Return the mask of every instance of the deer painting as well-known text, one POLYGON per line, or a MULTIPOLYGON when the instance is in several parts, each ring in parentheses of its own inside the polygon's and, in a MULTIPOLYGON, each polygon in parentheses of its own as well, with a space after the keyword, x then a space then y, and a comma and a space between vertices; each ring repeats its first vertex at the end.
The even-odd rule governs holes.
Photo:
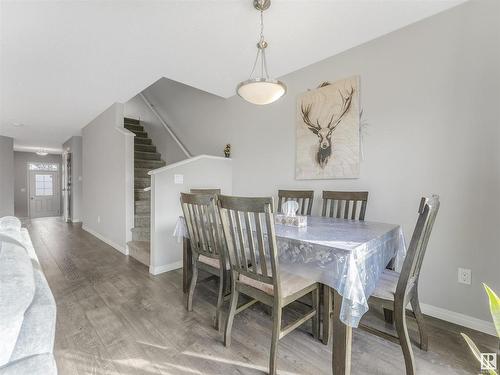
POLYGON ((301 102, 301 117, 304 123, 310 131, 318 137, 318 148, 316 156, 316 161, 322 170, 325 168, 332 154, 332 137, 335 131, 342 121, 345 116, 350 110, 354 92, 354 88, 352 87, 345 92, 340 89, 338 89, 341 101, 340 109, 335 113, 330 116, 328 122, 325 124, 320 123, 319 119, 311 120, 311 112, 313 105, 301 102))

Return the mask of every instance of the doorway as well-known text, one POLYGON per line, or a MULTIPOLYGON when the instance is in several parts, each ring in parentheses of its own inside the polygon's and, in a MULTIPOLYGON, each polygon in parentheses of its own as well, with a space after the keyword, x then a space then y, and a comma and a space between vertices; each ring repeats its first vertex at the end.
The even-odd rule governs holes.
POLYGON ((33 164, 30 164, 28 173, 29 183, 29 216, 33 218, 55 216, 60 216, 60 197, 61 193, 60 186, 58 166, 57 164, 51 164, 42 170, 38 164, 33 169, 33 164))

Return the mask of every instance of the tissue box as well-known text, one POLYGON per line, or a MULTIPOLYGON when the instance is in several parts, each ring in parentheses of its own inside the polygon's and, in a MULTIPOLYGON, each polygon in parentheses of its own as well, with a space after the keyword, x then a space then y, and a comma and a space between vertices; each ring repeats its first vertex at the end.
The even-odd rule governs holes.
POLYGON ((307 216, 302 216, 298 215, 294 216, 289 216, 282 214, 276 214, 275 217, 275 223, 289 226, 300 227, 306 227, 307 225, 307 216))

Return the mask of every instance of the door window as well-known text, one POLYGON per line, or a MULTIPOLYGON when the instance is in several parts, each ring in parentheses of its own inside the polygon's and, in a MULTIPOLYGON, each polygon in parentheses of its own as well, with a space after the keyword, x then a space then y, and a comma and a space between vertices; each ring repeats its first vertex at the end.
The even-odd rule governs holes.
POLYGON ((38 196, 52 196, 53 194, 53 176, 49 174, 36 174, 35 177, 35 195, 38 196))

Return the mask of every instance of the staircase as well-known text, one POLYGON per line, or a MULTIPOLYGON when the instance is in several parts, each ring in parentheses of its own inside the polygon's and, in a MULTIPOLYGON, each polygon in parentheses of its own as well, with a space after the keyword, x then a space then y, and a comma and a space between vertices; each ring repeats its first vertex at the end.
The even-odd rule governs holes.
POLYGON ((150 191, 144 191, 144 188, 150 187, 150 178, 148 171, 162 167, 166 164, 161 158, 160 154, 156 152, 156 148, 141 124, 139 120, 124 118, 124 128, 135 133, 134 142, 134 203, 135 207, 134 212, 134 226, 132 230, 132 241, 127 243, 129 250, 129 255, 144 264, 149 266, 150 260, 150 226, 151 212, 150 191))

